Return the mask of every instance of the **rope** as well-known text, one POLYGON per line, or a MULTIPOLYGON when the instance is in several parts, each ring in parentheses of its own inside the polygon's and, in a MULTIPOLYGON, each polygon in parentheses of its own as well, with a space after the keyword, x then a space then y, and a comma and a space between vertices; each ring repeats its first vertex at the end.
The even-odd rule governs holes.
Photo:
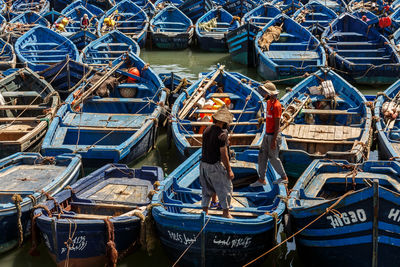
POLYGON ((40 240, 38 235, 37 234, 36 219, 42 215, 42 213, 38 213, 38 214, 32 216, 31 222, 32 220, 31 227, 31 238, 32 246, 30 250, 29 249, 29 254, 32 256, 39 256, 40 254, 37 248, 40 240))
POLYGON ((67 248, 66 260, 65 261, 64 267, 69 267, 69 258, 70 250, 73 244, 73 239, 77 229, 77 225, 75 221, 70 219, 67 219, 69 223, 69 229, 68 238, 66 242, 64 242, 64 243, 67 248), (72 221, 74 225, 74 229, 73 231, 71 236, 72 225, 72 221))
POLYGON ((118 253, 114 240, 115 239, 114 228, 113 223, 108 219, 104 219, 104 221, 107 233, 107 240, 106 254, 108 261, 106 265, 106 266, 111 267, 111 266, 116 267, 116 265, 118 258, 118 253))
POLYGON ((200 235, 203 231, 209 222, 211 218, 211 216, 209 216, 208 220, 206 222, 199 232, 198 233, 195 238, 194 241, 189 244, 189 245, 179 257, 172 266, 173 267, 175 267, 181 259, 186 253, 190 248, 197 240, 200 235))
POLYGON ((336 205, 337 205, 346 197, 350 194, 354 192, 352 191, 348 191, 343 195, 334 203, 329 207, 321 214, 316 218, 298 231, 290 236, 280 243, 276 245, 272 248, 266 252, 262 254, 248 263, 242 266, 244 267, 248 266, 252 264, 261 258, 273 251, 280 246, 290 240, 297 235, 306 229, 314 223, 330 212, 334 213, 334 215, 337 211, 333 209, 336 205))
POLYGON ((13 201, 17 210, 17 217, 18 235, 18 245, 19 247, 22 245, 23 241, 23 229, 21 219, 22 216, 21 205, 20 203, 23 201, 22 197, 18 194, 14 194, 12 197, 12 201, 13 201))
POLYGON ((286 78, 274 80, 270 80, 262 82, 262 83, 269 82, 277 83, 285 81, 293 80, 301 78, 305 78, 309 76, 310 74, 306 72, 305 74, 298 76, 297 76, 286 78))

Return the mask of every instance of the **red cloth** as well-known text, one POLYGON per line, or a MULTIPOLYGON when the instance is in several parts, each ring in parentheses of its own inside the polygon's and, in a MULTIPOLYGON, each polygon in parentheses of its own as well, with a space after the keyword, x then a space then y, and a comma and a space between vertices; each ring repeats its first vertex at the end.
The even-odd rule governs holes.
POLYGON ((392 22, 390 18, 391 17, 381 17, 379 20, 379 27, 381 28, 385 28, 391 26, 392 22))
POLYGON ((89 19, 82 18, 81 23, 82 26, 88 26, 89 24, 89 19))
POLYGON ((390 6, 389 5, 385 5, 384 8, 384 9, 386 12, 390 10, 390 6))
POLYGON ((281 118, 282 112, 282 108, 281 104, 278 99, 277 99, 273 101, 271 99, 267 101, 266 122, 266 133, 274 133, 275 122, 275 118, 281 118))

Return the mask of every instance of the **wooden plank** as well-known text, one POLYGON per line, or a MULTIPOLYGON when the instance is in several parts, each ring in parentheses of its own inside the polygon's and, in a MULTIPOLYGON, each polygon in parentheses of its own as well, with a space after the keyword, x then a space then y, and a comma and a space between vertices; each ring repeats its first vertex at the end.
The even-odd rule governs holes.
MULTIPOLYGON (((256 134, 238 134, 232 133, 234 134, 229 134, 230 139, 231 138, 235 137, 233 138, 238 138, 249 137, 256 136, 256 134)), ((188 134, 184 136, 187 137, 197 138, 202 137, 202 134, 188 134)))
POLYGON ((107 197, 108 198, 103 200, 108 201, 112 201, 110 202, 116 201, 120 201, 120 199, 125 193, 125 191, 128 187, 128 185, 113 185, 113 189, 114 187, 112 194, 111 194, 107 197))
POLYGON ((192 108, 202 96, 204 92, 208 90, 211 86, 215 80, 222 72, 224 68, 224 64, 217 69, 217 70, 211 78, 204 87, 200 87, 204 82, 206 79, 205 77, 199 84, 199 86, 187 100, 187 101, 182 108, 178 114, 178 118, 181 119, 185 118, 188 114, 192 108))
POLYGON ((327 115, 356 115, 359 113, 355 112, 349 112, 345 110, 330 110, 312 109, 302 109, 302 113, 307 114, 327 115))
POLYGON ((343 140, 343 127, 336 127, 335 132, 335 140, 343 140))
MULTIPOLYGON (((256 111, 250 111, 234 110, 228 110, 233 114, 239 114, 241 113, 246 114, 250 114, 258 112, 256 111)), ((195 113, 199 113, 212 114, 218 111, 216 110, 200 109, 199 109, 194 112, 195 113)))
POLYGON ((0 118, 0 122, 4 122, 17 121, 15 122, 20 121, 38 121, 41 119, 34 117, 25 117, 15 118, 9 117, 11 118, 5 117, 7 118, 0 118))
POLYGON ((23 110, 27 109, 28 110, 40 110, 49 108, 48 106, 32 105, 0 105, 0 110, 23 110))
POLYGON ((327 140, 334 140, 335 138, 334 139, 335 135, 335 128, 334 126, 330 126, 329 125, 328 130, 329 131, 327 135, 327 140))
MULTIPOLYGON (((231 200, 231 205, 234 207, 246 207, 245 205, 247 202, 247 198, 243 197, 233 197, 231 200)), ((230 211, 231 215, 235 217, 258 217, 258 214, 248 212, 234 211, 230 211)), ((192 208, 183 208, 180 213, 185 213, 200 214, 202 211, 202 209, 192 208)), ((222 216, 223 212, 223 210, 219 209, 209 209, 208 212, 209 215, 220 216, 222 216)), ((195 204, 200 206, 200 202, 197 202, 193 204, 195 204)))
MULTIPOLYGON (((194 121, 192 122, 183 122, 178 124, 183 125, 200 126, 208 125, 212 125, 214 123, 212 122, 208 122, 194 121)), ((232 122, 234 123, 230 123, 229 125, 258 125, 258 122, 232 122)))
POLYGON ((290 139, 286 139, 288 143, 289 142, 293 142, 310 143, 318 143, 335 144, 352 144, 356 141, 348 141, 324 140, 307 139, 291 138, 290 139))

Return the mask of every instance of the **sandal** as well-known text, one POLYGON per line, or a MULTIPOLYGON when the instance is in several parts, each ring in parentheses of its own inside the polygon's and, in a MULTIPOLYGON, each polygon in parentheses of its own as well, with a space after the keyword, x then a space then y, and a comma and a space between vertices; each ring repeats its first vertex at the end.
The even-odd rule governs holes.
POLYGON ((220 203, 218 202, 211 201, 210 208, 216 208, 216 209, 220 208, 220 203))

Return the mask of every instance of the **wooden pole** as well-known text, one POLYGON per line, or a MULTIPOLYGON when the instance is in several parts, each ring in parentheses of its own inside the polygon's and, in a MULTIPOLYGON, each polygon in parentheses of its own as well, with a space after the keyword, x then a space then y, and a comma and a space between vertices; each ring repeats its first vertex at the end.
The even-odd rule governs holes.
POLYGON ((379 232, 378 226, 379 206, 379 183, 377 179, 373 179, 373 193, 374 191, 373 198, 373 235, 372 233, 373 240, 372 263, 372 267, 378 267, 378 230, 379 232))
MULTIPOLYGON (((205 229, 203 229, 201 233, 201 266, 204 267, 206 266, 205 261, 205 250, 206 242, 205 229)), ((202 227, 203 228, 205 227, 206 217, 206 213, 204 211, 201 213, 202 227)))
POLYGON ((211 86, 217 77, 222 73, 225 66, 221 65, 216 71, 212 77, 208 80, 206 85, 203 87, 201 87, 204 82, 205 82, 206 78, 202 78, 204 79, 199 83, 199 86, 188 99, 187 99, 185 104, 180 111, 177 118, 181 119, 185 118, 192 108, 202 96, 204 92, 208 90, 211 86))
POLYGON ((72 109, 73 109, 81 103, 91 94, 100 87, 100 85, 108 79, 124 62, 125 61, 121 61, 112 68, 106 73, 104 75, 99 81, 81 95, 82 96, 78 98, 74 105, 72 105, 72 109))

